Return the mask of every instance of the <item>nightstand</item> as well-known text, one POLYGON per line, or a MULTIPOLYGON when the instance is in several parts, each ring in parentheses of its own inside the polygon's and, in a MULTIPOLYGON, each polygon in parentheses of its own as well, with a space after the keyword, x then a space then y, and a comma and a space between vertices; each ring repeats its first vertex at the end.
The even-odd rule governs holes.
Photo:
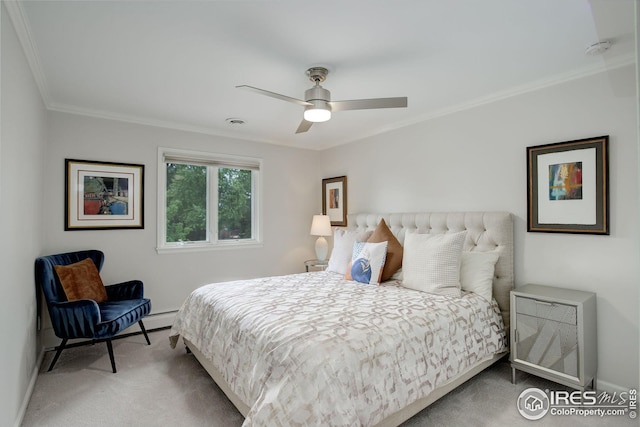
POLYGON ((321 261, 316 259, 312 260, 308 260, 304 262, 306 272, 313 271, 322 271, 326 269, 328 265, 328 260, 321 261))
POLYGON ((587 388, 596 389, 597 357, 596 314, 596 297, 594 293, 547 286, 529 284, 511 291, 511 351, 510 358, 512 369, 512 383, 515 383, 516 369, 583 391, 587 388))

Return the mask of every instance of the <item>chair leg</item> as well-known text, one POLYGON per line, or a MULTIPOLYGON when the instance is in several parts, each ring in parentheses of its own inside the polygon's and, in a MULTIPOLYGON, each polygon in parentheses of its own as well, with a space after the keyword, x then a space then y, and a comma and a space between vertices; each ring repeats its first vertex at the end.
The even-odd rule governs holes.
POLYGON ((113 373, 116 373, 116 368, 113 351, 112 344, 110 339, 107 339, 106 342, 110 359, 113 373))
POLYGON ((150 345, 150 341, 145 328, 143 324, 142 320, 141 320, 138 322, 141 329, 148 344, 149 345, 150 345))
POLYGON ((51 371, 56 363, 62 351, 65 347, 68 340, 69 339, 63 339, 61 343, 57 348, 56 353, 47 371, 51 371))

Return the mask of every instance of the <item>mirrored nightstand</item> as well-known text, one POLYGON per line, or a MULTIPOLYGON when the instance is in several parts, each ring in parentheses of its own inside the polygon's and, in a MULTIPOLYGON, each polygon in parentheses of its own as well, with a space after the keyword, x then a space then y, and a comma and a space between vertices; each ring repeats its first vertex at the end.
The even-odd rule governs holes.
POLYGON ((316 259, 312 260, 308 260, 304 262, 306 272, 315 271, 323 271, 327 268, 328 264, 328 260, 321 261, 316 259))
POLYGON ((512 382, 515 383, 515 370, 520 370, 581 390, 596 388, 597 357, 596 319, 596 297, 595 293, 530 284, 511 291, 511 350, 512 382))

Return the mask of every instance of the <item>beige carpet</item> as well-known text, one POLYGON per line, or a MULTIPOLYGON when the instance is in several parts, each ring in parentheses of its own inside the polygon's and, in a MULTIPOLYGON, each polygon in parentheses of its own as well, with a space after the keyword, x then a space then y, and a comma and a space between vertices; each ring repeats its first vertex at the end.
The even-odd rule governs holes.
MULTIPOLYGON (((174 350, 169 347, 168 329, 149 333, 152 345, 148 347, 141 334, 113 341, 118 374, 112 374, 105 343, 64 350, 53 371, 46 372, 54 352, 46 353, 22 426, 27 427, 129 427, 186 426, 233 427, 242 425, 243 418, 226 398, 193 356, 186 353, 182 346, 174 350)), ((622 417, 593 418, 547 416, 536 422, 525 420, 516 409, 517 396, 528 387, 557 390, 561 386, 520 373, 516 386, 510 383, 510 366, 506 363, 498 363, 440 400, 405 423, 402 427, 431 426, 609 426, 639 425, 637 421, 622 417)))

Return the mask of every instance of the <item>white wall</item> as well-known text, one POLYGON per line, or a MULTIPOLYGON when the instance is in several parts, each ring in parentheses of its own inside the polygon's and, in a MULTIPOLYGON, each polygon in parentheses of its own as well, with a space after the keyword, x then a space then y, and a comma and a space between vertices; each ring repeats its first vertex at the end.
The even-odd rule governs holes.
MULTIPOLYGON (((49 180, 43 196, 48 211, 44 218, 45 232, 45 253, 54 253, 85 248, 96 248, 105 252, 105 264, 101 273, 105 283, 113 283, 134 278, 142 279, 145 284, 145 293, 152 301, 152 314, 175 311, 192 290, 203 284, 228 280, 305 271, 302 261, 313 257, 313 239, 309 232, 312 215, 321 207, 321 185, 317 152, 281 146, 271 145, 68 114, 51 112, 50 116, 49 141, 49 153, 45 172, 49 180), (263 208, 263 248, 237 249, 175 254, 156 254, 157 165, 158 147, 168 147, 263 158, 262 180, 264 192, 261 201, 263 208), (141 230, 96 230, 64 231, 64 193, 65 158, 145 164, 144 191, 145 227, 141 230)), ((47 339, 44 345, 50 345, 51 341, 47 339)))
POLYGON ((382 135, 328 150, 322 153, 323 177, 348 175, 349 213, 478 210, 506 210, 515 214, 516 266, 516 287, 530 282, 597 292, 598 298, 598 385, 612 389, 638 387, 639 256, 638 221, 638 133, 635 66, 628 66, 605 74, 595 75, 438 118, 382 135), (526 233, 526 147, 610 134, 610 188, 611 236, 604 236, 534 233, 526 233), (609 78, 625 89, 623 97, 612 94, 609 78))
POLYGON ((2 274, 0 306, 0 336, 2 340, 0 371, 0 386, 3 394, 0 400, 0 426, 19 425, 38 368, 36 321, 36 303, 33 271, 35 258, 40 255, 43 239, 42 214, 44 207, 42 196, 44 177, 44 164, 46 121, 46 111, 3 2, 1 8, 1 82, 0 187, 0 241, 0 270, 2 274))

